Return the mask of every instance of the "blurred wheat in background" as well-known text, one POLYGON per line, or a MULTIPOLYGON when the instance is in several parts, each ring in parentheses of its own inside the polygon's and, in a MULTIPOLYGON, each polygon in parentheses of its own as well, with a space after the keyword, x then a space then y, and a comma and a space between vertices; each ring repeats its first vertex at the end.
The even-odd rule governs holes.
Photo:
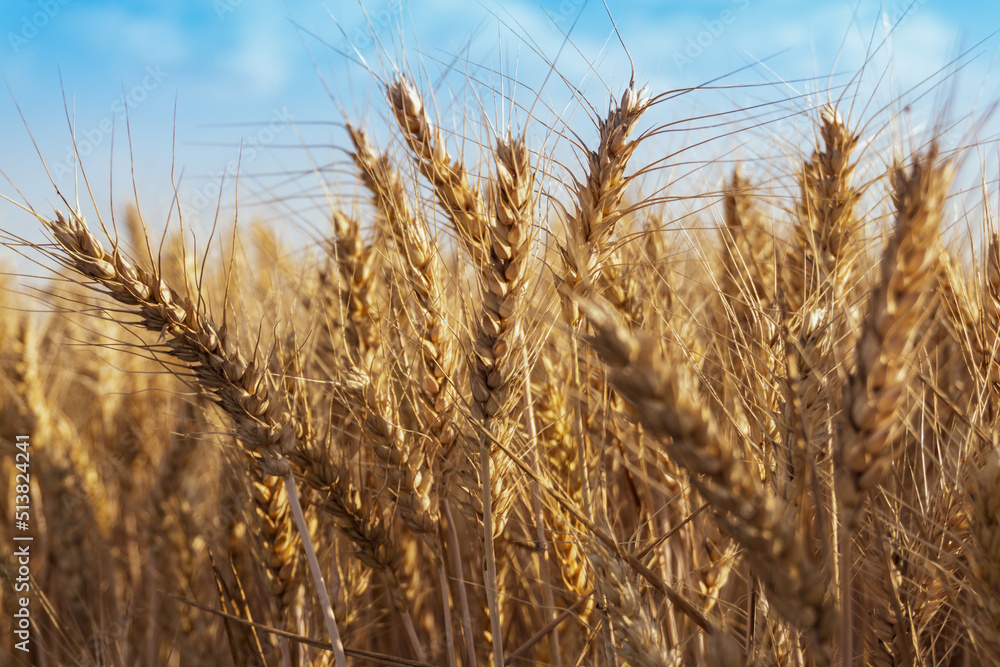
POLYGON ((30 658, 14 648, 16 559, 4 559, 0 637, 4 664, 79 665, 388 665, 1000 665, 1000 240, 984 181, 955 182, 988 141, 968 130, 956 138, 953 108, 940 103, 930 124, 907 136, 899 99, 875 109, 870 70, 809 100, 777 100, 772 118, 808 123, 811 147, 794 152, 753 108, 730 108, 712 133, 737 132, 744 157, 696 162, 697 188, 670 180, 688 158, 661 144, 668 128, 651 120, 653 112, 696 91, 650 91, 634 80, 604 95, 579 95, 592 123, 579 131, 542 113, 541 95, 508 81, 456 128, 436 114, 460 94, 434 88, 430 62, 397 60, 398 69, 368 70, 376 85, 369 116, 346 115, 338 183, 324 181, 326 228, 312 242, 292 248, 278 220, 248 224, 222 212, 209 235, 193 235, 181 219, 151 220, 140 206, 84 217, 68 193, 57 212, 27 201, 47 242, 7 229, 5 243, 50 271, 44 284, 5 277, 0 335, 0 543, 8 556, 13 534, 17 436, 31 437, 33 647, 30 658), (344 647, 331 651, 331 627, 344 647))

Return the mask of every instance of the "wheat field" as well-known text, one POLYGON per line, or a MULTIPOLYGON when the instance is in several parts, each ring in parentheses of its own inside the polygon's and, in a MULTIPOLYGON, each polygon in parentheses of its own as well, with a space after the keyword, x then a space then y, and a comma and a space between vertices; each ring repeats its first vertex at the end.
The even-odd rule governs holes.
POLYGON ((766 124, 739 131, 750 159, 701 163, 703 191, 670 197, 669 185, 647 186, 671 164, 651 111, 676 99, 678 91, 650 91, 634 81, 586 102, 592 126, 579 134, 535 116, 530 90, 508 96, 506 121, 444 125, 422 67, 374 74, 373 106, 386 122, 346 115, 341 181, 327 189, 325 230, 305 247, 289 247, 277 221, 250 224, 220 215, 210 235, 194 237, 181 220, 150 220, 139 206, 85 218, 62 192, 59 212, 12 201, 33 214, 49 240, 38 244, 6 229, 6 247, 35 260, 46 282, 31 286, 9 272, 0 295, 0 543, 4 552, 0 653, 4 664, 61 665, 938 665, 1000 665, 1000 239, 984 182, 956 182, 977 142, 951 140, 946 109, 921 133, 889 132, 901 99, 875 112, 858 103, 860 83, 794 106, 809 135, 803 148, 775 159, 766 124), (21 503, 31 515, 31 653, 16 648, 19 568, 14 548, 21 503), (536 138, 555 135, 573 146, 572 160, 536 138))

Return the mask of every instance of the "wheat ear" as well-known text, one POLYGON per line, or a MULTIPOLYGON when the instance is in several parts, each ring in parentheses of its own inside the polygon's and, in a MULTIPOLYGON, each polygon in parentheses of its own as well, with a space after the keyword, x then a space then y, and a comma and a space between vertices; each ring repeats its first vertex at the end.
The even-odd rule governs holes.
POLYGON ((432 122, 421 97, 413 85, 406 78, 399 78, 386 87, 390 107, 407 143, 417 160, 419 170, 430 182, 438 202, 445 211, 456 230, 465 247, 477 264, 486 259, 490 244, 489 225, 481 195, 469 185, 467 172, 461 161, 451 159, 440 131, 432 122))
POLYGON ((339 667, 347 667, 342 643, 320 570, 297 498, 291 465, 287 457, 295 444, 295 428, 275 380, 266 369, 243 356, 225 328, 217 327, 202 310, 200 305, 177 293, 152 270, 148 271, 136 265, 115 245, 111 253, 106 252, 80 216, 72 212, 68 218, 57 212, 56 220, 42 220, 64 252, 58 259, 87 278, 95 280, 111 298, 128 307, 139 316, 137 326, 160 334, 168 353, 186 364, 203 390, 214 395, 216 402, 233 421, 237 438, 266 474, 283 477, 295 518, 324 610, 327 627, 339 667))
POLYGON ((627 664, 639 667, 671 667, 679 663, 678 649, 668 652, 658 623, 654 620, 640 591, 631 579, 632 572, 619 557, 600 543, 595 543, 594 548, 595 553, 590 557, 601 597, 605 605, 604 613, 610 620, 616 632, 620 631, 623 636, 623 645, 614 647, 627 664))
POLYGON ((422 220, 412 211, 400 178, 385 155, 379 156, 364 133, 349 124, 348 130, 355 149, 354 160, 361 173, 363 183, 373 194, 376 205, 386 220, 397 251, 405 264, 407 283, 414 292, 419 310, 416 319, 419 329, 420 376, 416 384, 421 400, 421 415, 442 457, 446 457, 457 435, 451 423, 455 408, 452 381, 457 362, 450 327, 442 314, 443 294, 439 276, 440 269, 437 251, 422 220))
POLYGON ((332 360, 331 365, 337 363, 338 358, 347 357, 357 363, 367 363, 380 342, 374 300, 376 266, 378 255, 363 239, 358 221, 337 208, 333 208, 331 214, 333 231, 332 238, 324 244, 326 262, 318 271, 318 284, 313 294, 308 295, 305 306, 312 307, 317 301, 325 335, 319 342, 321 358, 332 360), (339 349, 338 341, 346 342, 346 351, 339 349))
POLYGON ((815 661, 827 665, 831 659, 829 644, 835 631, 836 615, 827 597, 830 576, 812 562, 808 546, 787 517, 787 509, 780 499, 769 493, 732 444, 723 438, 707 406, 681 384, 676 371, 670 371, 655 339, 640 333, 634 333, 619 325, 606 307, 581 298, 580 303, 596 333, 587 339, 607 366, 612 384, 635 409, 641 422, 653 435, 672 440, 666 450, 669 457, 692 473, 692 483, 715 509, 720 526, 744 548, 753 571, 767 587, 769 601, 787 622, 806 631, 815 661))
POLYGON ((524 370, 520 354, 524 343, 521 325, 522 305, 520 301, 526 283, 525 268, 530 255, 531 228, 534 212, 534 175, 528 150, 523 140, 509 137, 498 141, 495 149, 496 179, 491 199, 494 218, 490 227, 490 247, 486 265, 482 265, 482 310, 479 318, 472 362, 471 384, 473 401, 471 411, 481 430, 477 443, 470 443, 469 450, 479 450, 479 484, 481 489, 483 534, 486 565, 486 591, 492 628, 491 635, 494 667, 503 667, 501 612, 494 540, 502 533, 513 502, 510 475, 513 464, 499 446, 510 442, 513 428, 511 413, 513 401, 521 396, 518 392, 524 370))
POLYGON ((425 460, 412 444, 412 436, 408 436, 399 425, 398 410, 394 409, 394 402, 374 380, 355 368, 354 377, 365 377, 365 384, 349 395, 364 420, 362 436, 380 460, 387 479, 389 488, 400 511, 400 517, 409 529, 418 534, 428 536, 435 532, 440 518, 437 508, 430 495, 434 481, 434 477, 425 460))
POLYGON ((725 226, 722 230, 723 246, 723 270, 719 282, 719 288, 729 304, 735 321, 740 324, 753 319, 753 314, 767 310, 773 297, 774 287, 774 240, 772 232, 767 229, 752 192, 752 186, 746 177, 738 170, 734 170, 731 179, 726 185, 723 204, 725 226))
POLYGON ((898 166, 892 173, 893 197, 897 211, 895 230, 881 260, 881 281, 871 296, 856 353, 857 368, 845 388, 842 427, 837 448, 837 457, 840 467, 837 483, 838 499, 851 515, 849 519, 854 525, 859 520, 858 507, 868 493, 879 484, 892 459, 891 444, 912 372, 909 355, 916 330, 921 321, 928 288, 933 282, 937 257, 935 242, 939 236, 943 208, 951 177, 950 165, 939 163, 937 147, 933 145, 926 155, 916 160, 908 173, 898 166))
POLYGON ((249 477, 256 516, 260 530, 259 535, 262 546, 262 558, 271 586, 271 592, 280 612, 275 621, 285 624, 300 615, 302 604, 298 554, 301 546, 292 518, 288 498, 280 478, 261 474, 257 467, 251 463, 249 467, 249 477))
POLYGON ((853 281, 859 250, 858 237, 860 222, 853 212, 863 192, 853 184, 856 164, 851 159, 860 137, 850 132, 834 105, 820 109, 820 135, 823 145, 817 147, 799 175, 801 194, 793 224, 793 240, 786 264, 789 275, 787 294, 791 311, 796 311, 817 298, 827 304, 843 297, 853 281))
POLYGON ((751 190, 750 182, 736 169, 726 187, 723 202, 725 225, 722 229, 722 270, 719 279, 719 290, 724 300, 724 312, 720 314, 722 331, 731 331, 723 353, 736 381, 725 383, 721 391, 730 405, 729 395, 735 393, 737 402, 733 409, 744 414, 752 442, 757 443, 780 441, 777 420, 779 397, 773 380, 778 363, 775 344, 777 339, 772 313, 776 261, 773 231, 768 228, 751 190))
POLYGON ((979 596, 979 611, 980 621, 974 626, 984 649, 994 661, 1000 661, 1000 584, 1000 486, 1000 448, 994 447, 987 455, 982 469, 973 472, 968 487, 971 504, 970 528, 973 539, 970 553, 972 581, 974 589, 979 596))
POLYGON ((835 446, 835 487, 838 501, 842 508, 840 520, 840 579, 843 622, 840 648, 845 661, 853 657, 851 550, 852 536, 864 517, 862 501, 877 487, 894 459, 893 443, 901 421, 900 415, 914 372, 911 368, 913 339, 923 319, 925 303, 934 280, 938 256, 936 249, 945 198, 950 184, 951 170, 949 164, 939 162, 937 144, 932 144, 926 155, 917 158, 908 173, 899 164, 890 172, 891 196, 896 209, 895 229, 881 259, 881 279, 870 297, 867 315, 862 323, 856 354, 856 368, 844 387, 841 426, 835 446))
MULTIPOLYGON (((526 265, 530 256, 531 226, 533 217, 534 179, 526 146, 520 138, 498 141, 496 149, 497 182, 492 200, 495 220, 491 227, 491 249, 488 263, 481 268, 482 309, 477 327, 472 364, 472 415, 491 439, 502 441, 501 431, 509 430, 503 424, 510 419, 513 401, 520 398, 519 390, 524 369, 521 357, 524 336, 521 299, 526 283, 526 265)), ((505 456, 489 442, 491 469, 497 471, 494 477, 494 511, 496 518, 495 535, 502 533, 512 501, 511 493, 503 491, 503 481, 511 465, 504 462, 505 456)))
POLYGON ((75 214, 66 217, 59 211, 55 221, 44 221, 65 254, 59 259, 72 268, 101 285, 109 296, 136 311, 140 318, 136 325, 161 335, 169 354, 186 363, 200 386, 215 396, 215 400, 235 424, 237 437, 266 473, 282 477, 292 470, 286 456, 295 442, 294 426, 269 373, 256 362, 243 357, 226 330, 212 323, 197 304, 175 292, 156 275, 137 266, 116 247, 108 254, 89 230, 81 217, 75 214))
MULTIPOLYGON (((587 153, 587 179, 575 182, 575 210, 567 221, 567 238, 561 249, 564 265, 564 281, 572 291, 580 292, 580 286, 596 279, 612 250, 608 242, 623 214, 621 205, 625 190, 631 179, 625 176, 627 165, 641 139, 628 139, 637 123, 650 104, 646 88, 637 91, 633 80, 625 90, 620 101, 598 125, 600 142, 596 150, 587 153)), ((575 324, 579 321, 579 314, 572 299, 564 301, 565 314, 569 322, 575 324)))
POLYGON ((391 594, 393 604, 402 617, 408 638, 417 654, 421 654, 422 650, 405 603, 406 592, 396 576, 401 567, 401 553, 391 536, 377 503, 365 497, 353 482, 349 471, 343 463, 334 460, 339 454, 331 451, 329 444, 324 446, 314 439, 308 439, 295 451, 295 462, 301 470, 302 480, 316 492, 316 501, 321 509, 333 517, 339 530, 358 548, 354 555, 365 564, 380 573, 391 594))
MULTIPOLYGON (((788 485, 784 491, 789 497, 802 494, 801 485, 814 474, 815 461, 824 458, 831 438, 831 416, 838 410, 839 386, 832 378, 842 360, 836 357, 836 340, 852 345, 855 328, 847 325, 846 315, 851 306, 849 295, 857 281, 860 246, 861 219, 854 213, 863 190, 853 185, 856 166, 853 155, 860 138, 848 129, 836 107, 828 105, 820 109, 818 144, 798 175, 800 194, 793 219, 791 244, 783 265, 786 284, 783 291, 787 308, 788 342, 786 360, 790 398, 783 410, 787 430, 785 450, 789 459, 782 464, 800 489, 788 485)), ((824 498, 816 497, 813 501, 825 504, 824 498)))

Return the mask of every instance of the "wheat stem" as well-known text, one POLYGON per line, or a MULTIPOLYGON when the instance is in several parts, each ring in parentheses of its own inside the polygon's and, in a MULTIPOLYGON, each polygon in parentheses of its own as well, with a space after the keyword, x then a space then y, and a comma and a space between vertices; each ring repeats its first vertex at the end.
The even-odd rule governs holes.
POLYGON ((484 580, 490 617, 493 662, 495 667, 503 667, 502 631, 498 588, 496 559, 494 546, 490 444, 485 434, 480 442, 480 459, 482 486, 484 557, 485 557, 485 575, 484 580))
POLYGON ((467 592, 465 586, 464 570, 461 558, 461 553, 458 534, 450 508, 448 500, 444 498, 441 503, 442 512, 447 522, 449 545, 454 565, 456 581, 459 592, 459 599, 463 629, 466 658, 469 665, 476 665, 476 658, 470 609, 467 592))
POLYGON ((336 660, 337 667, 347 667, 346 657, 333 609, 308 528, 299 499, 296 485, 293 475, 289 473, 283 477, 283 481, 293 515, 302 540, 303 546, 320 602, 322 612, 327 631, 330 637, 336 660))
MULTIPOLYGON (((532 505, 536 546, 533 554, 542 583, 543 608, 543 618, 556 614, 554 597, 551 583, 549 579, 551 568, 551 551, 545 537, 545 527, 540 486, 535 479, 531 479, 532 505)), ((528 450, 529 464, 536 476, 540 476, 538 435, 535 421, 527 347, 522 347, 523 387, 525 406, 525 415, 528 431, 529 445, 528 450)), ((550 662, 561 662, 561 653, 558 627, 553 627, 549 639, 550 662)))

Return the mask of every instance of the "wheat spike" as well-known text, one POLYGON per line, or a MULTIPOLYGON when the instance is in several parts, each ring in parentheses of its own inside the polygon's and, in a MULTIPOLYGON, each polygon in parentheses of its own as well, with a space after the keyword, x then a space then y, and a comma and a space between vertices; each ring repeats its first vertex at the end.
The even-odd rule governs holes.
POLYGON ((793 229, 793 243, 785 265, 789 272, 787 293, 790 311, 796 312, 813 301, 820 304, 835 303, 845 297, 856 273, 860 222, 854 212, 862 191, 853 185, 856 164, 852 162, 852 154, 860 138, 848 130, 837 109, 831 105, 820 109, 820 135, 824 146, 816 148, 810 160, 804 164, 800 178, 802 195, 798 204, 793 229))
POLYGON ((892 459, 892 441, 911 374, 909 356, 914 335, 921 321, 936 262, 935 242, 940 232, 940 223, 951 174, 949 166, 938 162, 937 148, 932 146, 928 153, 916 160, 908 173, 898 166, 893 173, 893 198, 896 204, 897 216, 893 236, 882 257, 881 281, 870 298, 868 313, 863 323, 857 349, 857 367, 844 391, 843 426, 837 448, 837 459, 841 467, 837 488, 838 500, 859 520, 856 510, 866 495, 879 484, 892 459))
POLYGON ((468 175, 461 161, 451 159, 440 132, 431 121, 422 99, 414 86, 405 78, 400 78, 386 86, 389 105, 409 147, 417 159, 419 170, 431 183, 436 197, 450 219, 465 247, 476 264, 486 259, 490 243, 489 225, 481 195, 468 185, 468 175))
MULTIPOLYGON (((630 179, 625 174, 628 163, 641 139, 629 140, 640 118, 650 106, 647 89, 637 90, 633 80, 625 90, 619 103, 613 107, 606 118, 598 122, 599 142, 598 149, 587 153, 587 178, 575 182, 575 209, 566 222, 568 236, 561 248, 564 270, 563 279, 570 290, 576 291, 595 280, 607 262, 611 251, 608 242, 623 214, 621 203, 630 179)), ((579 320, 579 314, 572 299, 564 299, 564 316, 575 325, 579 320)))
POLYGON ((697 395, 670 370, 652 337, 632 333, 618 325, 607 310, 593 302, 580 301, 596 333, 588 340, 607 366, 614 386, 635 409, 641 422, 652 434, 672 439, 666 453, 693 475, 692 481, 701 494, 715 507, 721 528, 745 548, 751 566, 767 587, 769 601, 785 620, 809 633, 814 659, 827 665, 830 660, 830 643, 836 627, 836 613, 828 597, 829 573, 814 564, 811 548, 787 520, 787 508, 780 499, 768 493, 731 444, 725 441, 706 405, 698 401, 697 395))

